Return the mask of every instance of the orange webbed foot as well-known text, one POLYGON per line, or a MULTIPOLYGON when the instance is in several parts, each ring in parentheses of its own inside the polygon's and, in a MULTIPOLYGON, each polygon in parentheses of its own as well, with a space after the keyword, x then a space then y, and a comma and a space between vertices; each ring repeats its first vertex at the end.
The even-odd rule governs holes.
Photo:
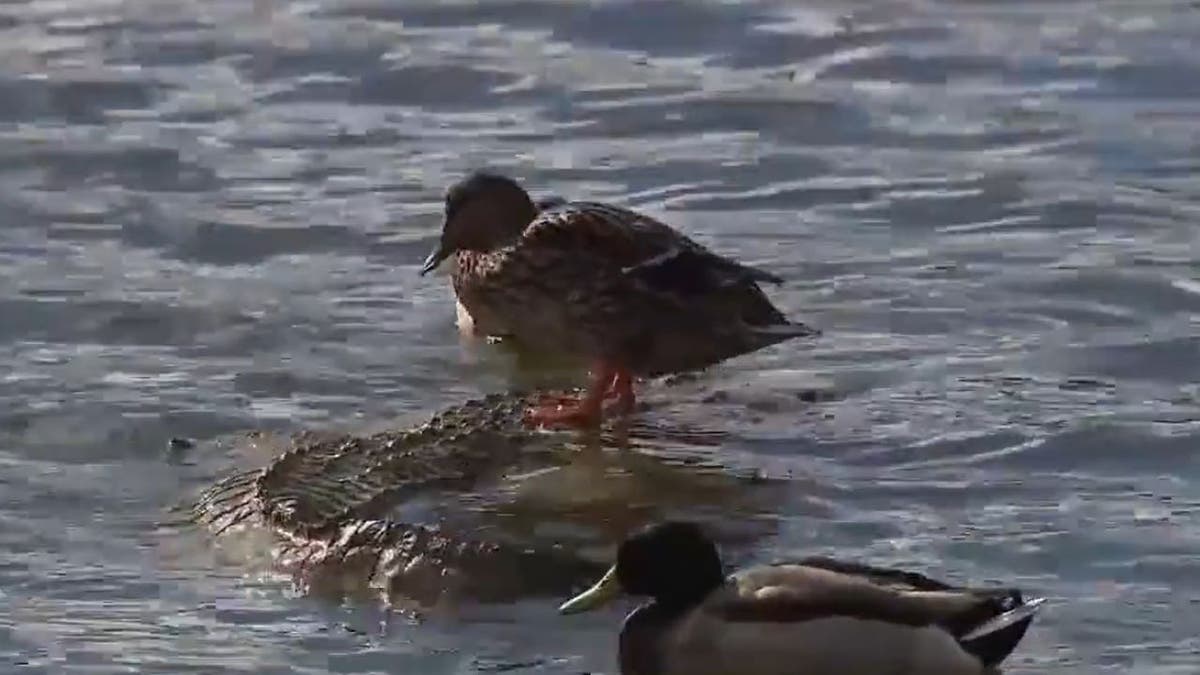
POLYGON ((636 404, 636 399, 633 387, 633 375, 625 370, 619 370, 613 379, 611 387, 606 394, 606 398, 616 398, 617 402, 612 408, 617 414, 625 416, 632 413, 636 404))
POLYGON ((538 426, 568 426, 581 428, 598 427, 603 419, 603 405, 606 400, 616 397, 615 410, 622 415, 628 415, 634 409, 635 399, 632 385, 633 375, 624 368, 602 362, 593 370, 593 376, 586 393, 581 399, 558 395, 543 396, 540 404, 526 411, 526 421, 538 426))
POLYGON ((540 427, 563 426, 581 428, 587 428, 599 426, 602 416, 599 406, 589 404, 586 400, 573 402, 567 399, 561 399, 560 401, 543 403, 539 405, 528 409, 525 416, 526 421, 540 427))

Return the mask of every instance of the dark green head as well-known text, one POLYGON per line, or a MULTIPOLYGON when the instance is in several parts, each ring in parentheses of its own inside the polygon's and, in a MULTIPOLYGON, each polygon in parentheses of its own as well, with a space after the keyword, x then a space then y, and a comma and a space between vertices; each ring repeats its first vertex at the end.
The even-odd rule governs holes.
POLYGON ((498 174, 479 171, 452 185, 447 191, 445 199, 445 218, 439 243, 425 260, 420 273, 424 275, 434 269, 444 260, 457 251, 463 250, 485 252, 504 246, 514 240, 535 217, 537 210, 526 191, 512 179, 498 174))
POLYGON ((559 607, 562 613, 572 613, 593 609, 610 600, 622 591, 630 595, 652 597, 660 606, 683 607, 697 603, 724 583, 724 572, 716 546, 694 522, 669 521, 649 526, 627 537, 618 548, 616 562, 605 576, 591 588, 559 607))

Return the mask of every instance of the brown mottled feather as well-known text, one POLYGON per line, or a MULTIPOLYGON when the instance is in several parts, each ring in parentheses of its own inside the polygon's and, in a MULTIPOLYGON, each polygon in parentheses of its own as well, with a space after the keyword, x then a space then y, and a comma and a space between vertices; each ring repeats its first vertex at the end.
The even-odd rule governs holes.
POLYGON ((458 251, 452 279, 456 294, 482 327, 516 337, 521 342, 545 348, 619 361, 638 374, 653 375, 696 369, 800 335, 817 333, 801 324, 790 323, 762 292, 755 280, 778 280, 772 276, 718 255, 657 220, 620 207, 576 201, 541 211, 513 242, 491 251, 458 251), (779 327, 779 332, 758 333, 754 328, 779 327), (650 260, 650 268, 638 268, 650 260))

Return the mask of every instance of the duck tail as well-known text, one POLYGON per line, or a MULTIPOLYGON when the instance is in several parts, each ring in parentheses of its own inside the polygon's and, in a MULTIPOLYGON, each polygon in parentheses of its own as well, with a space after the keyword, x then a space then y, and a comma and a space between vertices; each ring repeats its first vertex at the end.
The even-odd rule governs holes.
POLYGON ((625 268, 621 271, 627 275, 635 275, 659 285, 669 286, 679 290, 697 288, 708 290, 748 283, 770 283, 778 285, 784 283, 784 278, 699 248, 679 246, 625 268))
POLYGON ((770 283, 776 285, 782 285, 785 281, 782 277, 766 271, 740 263, 732 262, 733 267, 741 279, 761 283, 770 283))
POLYGON ((1044 597, 1024 601, 1019 592, 1013 591, 1008 596, 1008 604, 1011 608, 978 625, 957 639, 964 650, 979 659, 986 668, 996 666, 1011 654, 1023 638, 1033 619, 1044 602, 1044 597))
POLYGON ((770 343, 779 342, 800 337, 814 337, 822 335, 820 329, 798 322, 785 322, 772 324, 751 326, 749 329, 751 333, 770 343))
POLYGON ((706 264, 723 276, 727 282, 736 283, 768 283, 781 286, 785 281, 783 277, 766 271, 708 251, 700 252, 694 252, 690 253, 702 259, 706 264))

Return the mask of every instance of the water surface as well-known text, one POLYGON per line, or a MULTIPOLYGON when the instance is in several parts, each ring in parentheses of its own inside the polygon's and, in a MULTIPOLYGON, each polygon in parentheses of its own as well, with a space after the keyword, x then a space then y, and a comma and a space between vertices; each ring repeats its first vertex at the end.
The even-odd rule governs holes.
POLYGON ((1011 673, 1195 673, 1199 648, 1200 416, 1200 126, 1200 14, 1190 2, 783 2, 306 2, 31 1, 0 4, 0 540, 0 658, 27 672, 434 672, 611 673, 619 609, 562 620, 544 600, 383 628, 378 607, 308 598, 217 550, 161 531, 164 510, 236 458, 209 443, 181 455, 164 451, 170 436, 216 439, 246 429, 365 428, 500 388, 523 376, 500 351, 458 341, 445 277, 418 279, 415 270, 436 236, 443 188, 470 168, 489 166, 518 176, 537 193, 616 201, 660 216, 715 247, 790 278, 770 295, 790 314, 824 329, 821 341, 779 346, 723 365, 697 380, 647 387, 646 396, 677 415, 728 431, 720 459, 791 479, 781 501, 753 517, 770 531, 742 556, 766 558, 792 550, 862 556, 964 580, 1015 582, 1052 600, 1010 663, 1011 673))

